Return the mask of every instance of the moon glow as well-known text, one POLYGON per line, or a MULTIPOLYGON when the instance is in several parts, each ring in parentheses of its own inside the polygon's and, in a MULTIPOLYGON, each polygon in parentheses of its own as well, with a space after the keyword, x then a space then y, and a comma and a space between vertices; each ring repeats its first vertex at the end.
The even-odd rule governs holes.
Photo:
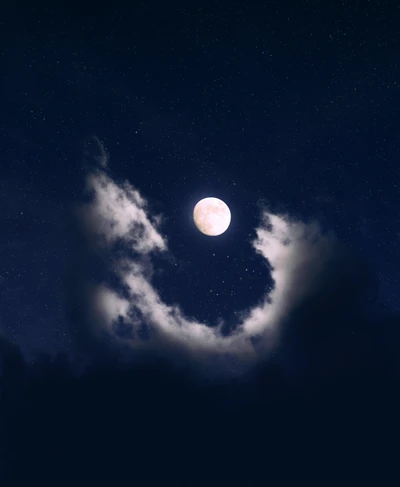
POLYGON ((220 199, 212 197, 208 197, 199 201, 194 208, 193 213, 193 217, 195 224, 199 231, 208 236, 216 236, 220 235, 226 231, 230 224, 231 218, 231 213, 229 207, 220 199))

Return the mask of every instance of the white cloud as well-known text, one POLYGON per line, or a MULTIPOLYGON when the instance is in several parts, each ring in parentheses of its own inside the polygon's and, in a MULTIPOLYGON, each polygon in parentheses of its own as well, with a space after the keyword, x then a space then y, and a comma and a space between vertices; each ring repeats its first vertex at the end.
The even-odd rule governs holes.
POLYGON ((110 250, 117 241, 135 252, 130 255, 112 257, 112 266, 126 291, 124 297, 110 287, 99 286, 96 296, 96 321, 111 333, 115 322, 121 319, 135 331, 144 323, 150 328, 149 339, 145 341, 135 338, 122 340, 134 348, 173 349, 179 348, 197 358, 228 355, 249 362, 256 360, 260 353, 260 342, 262 353, 274 346, 278 337, 279 326, 288 314, 313 286, 326 256, 332 247, 332 236, 323 235, 318 225, 292 221, 288 216, 272 214, 263 209, 260 226, 256 229, 257 237, 252 244, 255 250, 268 261, 274 284, 273 289, 265 296, 260 304, 241 313, 233 332, 227 336, 222 334, 223 321, 216 327, 212 327, 184 314, 178 305, 168 305, 163 302, 157 290, 152 284, 149 269, 149 259, 154 252, 168 252, 166 240, 160 233, 161 216, 151 216, 145 200, 133 186, 126 182, 118 184, 100 168, 89 174, 87 181, 89 190, 94 194, 93 200, 82 209, 88 224, 87 228, 95 238, 96 244, 110 250), (253 345, 252 337, 258 337, 257 350, 253 345))
POLYGON ((88 190, 94 194, 94 200, 83 208, 82 214, 86 219, 87 223, 92 227, 93 235, 99 239, 98 243, 109 246, 121 241, 128 245, 130 249, 141 254, 146 254, 155 250, 166 250, 166 243, 156 229, 160 224, 160 217, 155 217, 152 222, 147 215, 146 202, 130 184, 126 182, 120 186, 114 182, 102 170, 96 170, 87 177, 88 190))
POLYGON ((307 224, 293 221, 287 216, 272 214, 264 211, 261 225, 256 229, 257 238, 253 243, 254 249, 267 260, 271 267, 271 274, 274 281, 274 288, 265 299, 263 304, 249 311, 243 321, 243 327, 246 332, 259 334, 271 328, 275 331, 280 322, 307 293, 311 291, 322 266, 334 245, 334 239, 332 235, 323 235, 317 223, 307 224))

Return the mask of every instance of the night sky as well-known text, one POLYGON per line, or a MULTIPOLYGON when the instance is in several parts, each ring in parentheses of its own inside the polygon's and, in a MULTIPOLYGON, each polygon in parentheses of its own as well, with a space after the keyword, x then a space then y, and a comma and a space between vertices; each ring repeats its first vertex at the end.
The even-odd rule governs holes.
MULTIPOLYGON (((11 367, 8 384, 21 383, 21 376, 61 374, 58 360, 113 363, 153 357, 214 376, 217 368, 224 377, 241 377, 250 368, 272 360, 295 389, 307 377, 349 372, 355 361, 365 379, 374 367, 399 374, 400 264, 400 7, 387 1, 282 2, 133 2, 126 7, 99 4, 95 7, 64 5, 4 7, 0 19, 1 84, 0 97, 0 330, 4 357, 18 356, 20 376, 11 367), (196 202, 210 195, 224 200, 232 212, 231 226, 219 237, 208 237, 197 231, 191 215, 196 202), (249 312, 269 300, 276 317, 262 315, 256 328, 239 332, 249 312), (272 236, 268 249, 277 245, 277 257, 254 247, 259 229, 272 236), (165 317, 152 316, 164 306, 173 308, 170 328, 163 329, 165 317), (282 241, 272 232, 282 224, 289 233, 282 241), (118 302, 96 293, 99 288, 122 299, 118 302), (139 269, 136 285, 128 281, 135 265, 139 269), (124 218, 136 224, 121 230, 124 218), (105 193, 96 200, 97 182, 105 193), (185 338, 173 334, 187 326, 185 338), (303 235, 296 244, 295 227, 303 235), (130 262, 127 276, 121 262, 130 262), (192 322, 202 323, 198 335, 192 322), (227 345, 230 335, 240 339, 227 345), (250 346, 252 358, 242 347, 250 346)), ((146 392, 147 368, 133 372, 134 380, 114 371, 116 380, 146 392)), ((149 379, 173 394, 177 374, 149 379)), ((261 387, 245 376, 241 398, 261 387)), ((254 401, 262 401, 270 386, 262 371, 265 390, 254 401)), ((14 434, 19 438, 29 437, 28 426, 14 434)), ((84 400, 95 402, 96 392, 84 400)), ((79 386, 70 396, 80 397, 79 386)))

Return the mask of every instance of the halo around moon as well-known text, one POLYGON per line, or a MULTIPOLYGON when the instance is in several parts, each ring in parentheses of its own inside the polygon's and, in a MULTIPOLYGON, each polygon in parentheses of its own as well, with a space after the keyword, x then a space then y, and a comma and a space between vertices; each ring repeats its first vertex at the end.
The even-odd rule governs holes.
POLYGON ((216 236, 220 235, 226 231, 230 224, 231 218, 231 213, 229 208, 226 203, 219 199, 214 197, 208 197, 199 201, 194 208, 193 213, 193 217, 195 224, 199 231, 208 236, 216 236))

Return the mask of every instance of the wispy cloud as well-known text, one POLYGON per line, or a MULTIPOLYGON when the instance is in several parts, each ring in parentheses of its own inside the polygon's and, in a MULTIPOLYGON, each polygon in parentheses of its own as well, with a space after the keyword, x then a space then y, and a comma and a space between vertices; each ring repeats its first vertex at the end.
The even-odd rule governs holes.
POLYGON ((89 164, 94 164, 104 169, 108 167, 109 159, 109 155, 102 141, 98 137, 94 135, 86 141, 84 152, 85 162, 89 164))
POLYGON ((149 217, 145 201, 141 196, 128 182, 118 185, 102 170, 96 170, 89 175, 87 180, 88 188, 94 195, 94 199, 92 203, 82 210, 82 216, 87 219, 87 225, 91 227, 92 232, 96 239, 100 238, 99 244, 111 246, 118 242, 125 244, 129 249, 141 254, 146 254, 156 250, 166 250, 166 243, 157 230, 157 226, 160 222, 160 217, 149 217))
POLYGON ((168 253, 167 239, 161 232, 162 216, 152 215, 144 197, 128 182, 116 183, 100 164, 87 175, 87 187, 93 199, 80 210, 87 232, 92 238, 92 244, 106 253, 114 275, 118 278, 119 286, 103 283, 94 290, 93 309, 96 325, 100 334, 105 330, 117 341, 136 349, 163 350, 179 349, 197 358, 230 355, 250 364, 262 356, 276 344, 281 324, 291 311, 312 288, 320 270, 334 243, 334 237, 322 233, 317 223, 308 224, 292 220, 286 215, 272 214, 264 208, 261 212, 260 224, 256 230, 257 237, 252 243, 253 249, 266 259, 274 282, 274 288, 265 295, 259 304, 238 314, 236 325, 228 336, 222 332, 224 324, 222 319, 216 328, 184 314, 179 305, 169 305, 164 302, 152 282, 152 270, 151 257, 156 253, 168 253), (142 333, 144 325, 146 329, 145 340, 142 333))

